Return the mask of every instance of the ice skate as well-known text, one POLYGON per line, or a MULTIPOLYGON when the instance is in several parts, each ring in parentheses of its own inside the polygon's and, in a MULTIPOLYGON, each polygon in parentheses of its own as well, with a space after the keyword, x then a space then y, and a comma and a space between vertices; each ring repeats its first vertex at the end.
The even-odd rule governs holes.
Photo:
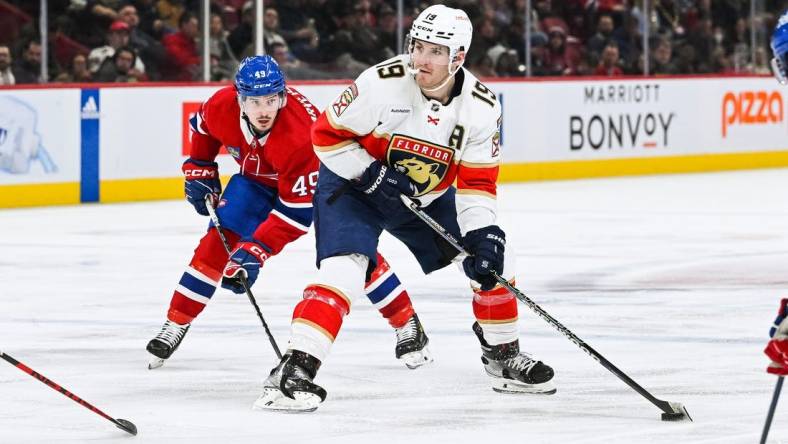
POLYGON ((189 328, 190 324, 183 325, 167 320, 162 327, 160 331, 155 338, 149 341, 146 348, 151 355, 150 360, 147 367, 152 370, 161 367, 166 359, 168 359, 177 349, 189 328))
POLYGON ((492 346, 488 344, 483 337, 481 328, 478 323, 474 323, 473 328, 481 344, 483 353, 481 359, 484 365, 486 373, 491 377, 493 391, 504 393, 554 394, 557 390, 552 382, 554 374, 553 369, 541 361, 535 359, 528 354, 519 350, 519 341, 492 346))
POLYGON ((432 356, 427 346, 429 342, 416 313, 401 327, 396 329, 397 341, 395 349, 395 354, 396 358, 404 362, 409 369, 415 369, 419 367, 433 362, 432 356))
POLYGON ((294 350, 285 354, 281 362, 271 372, 269 376, 264 382, 263 393, 253 405, 253 410, 266 410, 292 413, 311 412, 316 410, 319 405, 326 397, 327 393, 323 388, 312 382, 321 363, 318 359, 304 352, 294 350))

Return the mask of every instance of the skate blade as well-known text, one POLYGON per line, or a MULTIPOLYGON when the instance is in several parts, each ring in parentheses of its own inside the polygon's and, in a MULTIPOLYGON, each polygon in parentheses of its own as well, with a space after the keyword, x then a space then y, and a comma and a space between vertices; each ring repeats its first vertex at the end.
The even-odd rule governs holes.
POLYGON ((408 369, 412 370, 428 364, 432 363, 434 360, 430 352, 426 346, 422 350, 413 352, 407 353, 403 355, 398 359, 404 362, 408 369))
POLYGON ((152 356, 151 357, 148 364, 148 369, 151 370, 156 369, 162 367, 165 361, 166 360, 158 357, 152 356))
POLYGON ((552 381, 539 384, 528 384, 508 379, 495 377, 492 382, 492 389, 498 393, 513 394, 541 394, 548 395, 555 394, 557 390, 552 381))
POLYGON ((317 395, 313 393, 298 391, 293 392, 295 399, 290 398, 284 395, 278 388, 270 387, 264 387, 264 393, 255 402, 252 407, 253 410, 258 410, 273 411, 289 413, 304 413, 316 411, 322 399, 317 395))

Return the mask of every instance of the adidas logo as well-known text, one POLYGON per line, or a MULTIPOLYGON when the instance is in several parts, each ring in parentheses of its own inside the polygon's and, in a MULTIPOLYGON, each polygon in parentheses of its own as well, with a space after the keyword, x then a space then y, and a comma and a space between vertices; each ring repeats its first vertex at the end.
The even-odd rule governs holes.
POLYGON ((99 114, 98 107, 95 98, 91 95, 82 107, 81 112, 81 119, 99 119, 99 114))

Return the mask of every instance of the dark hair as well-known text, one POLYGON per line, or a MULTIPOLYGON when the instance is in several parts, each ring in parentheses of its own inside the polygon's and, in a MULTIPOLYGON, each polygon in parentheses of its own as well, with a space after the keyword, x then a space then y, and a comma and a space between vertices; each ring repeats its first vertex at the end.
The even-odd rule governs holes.
POLYGON ((116 63, 119 56, 121 52, 127 52, 131 54, 132 56, 132 60, 131 64, 133 68, 136 63, 137 55, 133 48, 132 48, 128 46, 122 46, 115 51, 115 53, 112 58, 114 64, 115 63, 116 63))
POLYGON ((198 17, 194 14, 190 12, 187 11, 182 13, 178 21, 178 23, 179 27, 183 27, 183 25, 187 23, 193 18, 197 18, 198 17))

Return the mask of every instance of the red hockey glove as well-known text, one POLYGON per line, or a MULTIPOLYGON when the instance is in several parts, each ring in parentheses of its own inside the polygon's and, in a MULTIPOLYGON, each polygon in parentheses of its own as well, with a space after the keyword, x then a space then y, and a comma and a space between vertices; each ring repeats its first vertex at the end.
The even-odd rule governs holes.
POLYGON ((209 215, 206 205, 205 199, 207 195, 211 195, 215 205, 222 190, 217 163, 198 160, 189 158, 183 164, 182 168, 185 178, 185 194, 188 202, 192 204, 198 213, 205 216, 209 215))
POLYGON ((241 294, 246 291, 242 283, 242 276, 246 276, 250 288, 258 277, 259 271, 266 259, 270 257, 270 250, 268 247, 256 240, 251 239, 240 242, 231 254, 228 262, 223 272, 222 287, 229 289, 235 293, 241 294))

